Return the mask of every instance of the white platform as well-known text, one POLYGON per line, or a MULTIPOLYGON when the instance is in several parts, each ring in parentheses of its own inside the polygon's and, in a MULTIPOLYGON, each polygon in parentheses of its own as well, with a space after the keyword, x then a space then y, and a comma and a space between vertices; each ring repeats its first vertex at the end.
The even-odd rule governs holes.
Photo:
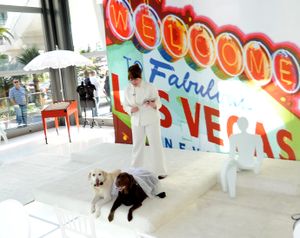
MULTIPOLYGON (((130 222, 127 221, 127 214, 129 207, 123 206, 117 209, 113 223, 139 232, 150 233, 156 230, 186 208, 187 205, 192 203, 200 196, 217 184, 219 171, 222 163, 227 156, 226 154, 196 152, 190 151, 183 151, 171 149, 165 149, 167 160, 167 166, 169 171, 169 175, 166 179, 161 180, 162 190, 168 194, 165 199, 154 198, 145 200, 142 207, 133 212, 134 219, 130 222)), ((88 182, 88 174, 91 169, 98 167, 108 171, 120 168, 125 169, 129 167, 131 156, 131 145, 117 144, 99 144, 77 153, 71 155, 72 160, 84 165, 88 162, 89 166, 83 166, 82 170, 78 171, 73 174, 44 185, 40 187, 34 192, 36 200, 48 204, 53 205, 82 214, 89 214, 90 210, 90 203, 93 197, 93 192, 88 182)), ((101 213, 100 221, 108 222, 107 218, 112 202, 103 207, 101 213)))
MULTIPOLYGON (((191 205, 183 204, 184 210, 164 223, 151 235, 156 238, 175 238, 197 237, 213 238, 217 237, 228 238, 236 237, 249 238, 275 238, 292 237, 293 220, 289 216, 300 212, 300 195, 299 191, 300 185, 300 161, 290 161, 267 159, 263 162, 261 174, 256 175, 251 172, 243 172, 238 174, 237 189, 237 197, 233 199, 229 198, 228 194, 222 192, 219 183, 206 193, 199 197, 191 205)), ((67 131, 63 127, 58 137, 54 128, 50 129, 48 135, 52 142, 45 146, 42 132, 33 133, 23 137, 13 138, 6 143, 0 143, 0 161, 4 163, 0 167, 0 201, 9 198, 14 198, 26 204, 34 199, 33 189, 44 186, 57 179, 70 176, 90 166, 85 151, 95 144, 97 148, 99 143, 114 143, 114 128, 81 128, 79 134, 76 127, 72 127, 72 144, 67 141, 67 131), (77 162, 69 158, 79 153, 84 152, 82 158, 77 162)), ((33 232, 31 236, 37 238, 62 238, 57 225, 57 220, 52 207, 38 202, 32 202, 25 206, 31 216, 33 232)), ((98 218, 97 223, 99 237, 125 238, 125 232, 129 233, 127 228, 121 229, 115 224, 101 222, 98 218)), ((106 150, 93 158, 102 161, 106 150)), ((190 156, 194 157, 187 150, 183 160, 188 161, 190 156)), ((175 151, 170 154, 176 158, 181 157, 181 151, 178 156, 175 151)), ((137 237, 133 231, 128 237, 137 237)), ((209 158, 211 153, 206 153, 209 158)), ((94 163, 92 158, 90 163, 94 163)))
POLYGON ((238 188, 243 188, 254 189, 267 192, 279 192, 282 194, 293 196, 300 196, 300 161, 290 161, 275 159, 265 159, 262 165, 262 169, 260 173, 256 175, 249 171, 245 171, 238 173, 238 179, 237 184, 238 188))

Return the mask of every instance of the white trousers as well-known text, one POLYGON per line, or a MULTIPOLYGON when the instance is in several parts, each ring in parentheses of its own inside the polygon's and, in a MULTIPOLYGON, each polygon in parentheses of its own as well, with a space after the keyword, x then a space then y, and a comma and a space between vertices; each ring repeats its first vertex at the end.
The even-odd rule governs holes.
POLYGON ((161 140, 161 135, 159 121, 158 123, 154 123, 144 126, 136 126, 132 125, 133 148, 132 153, 132 167, 139 168, 143 168, 148 170, 158 175, 167 175, 165 157, 161 140), (150 153, 146 155, 145 152, 145 141, 147 135, 149 145, 150 153))

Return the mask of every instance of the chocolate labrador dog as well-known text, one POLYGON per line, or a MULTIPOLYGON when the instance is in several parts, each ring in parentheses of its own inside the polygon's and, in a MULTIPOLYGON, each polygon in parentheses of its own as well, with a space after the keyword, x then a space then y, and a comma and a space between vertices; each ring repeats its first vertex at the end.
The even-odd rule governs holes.
MULTIPOLYGON (((119 190, 118 195, 115 201, 114 202, 109 214, 108 219, 111 223, 114 217, 114 213, 117 208, 123 204, 127 206, 132 206, 130 207, 127 218, 129 222, 133 219, 133 215, 132 214, 134 210, 142 206, 142 202, 148 197, 147 195, 138 183, 137 183, 132 175, 125 172, 123 172, 118 175, 115 183, 118 190, 119 190)), ((166 197, 165 191, 160 193, 155 196, 162 198, 166 197)))

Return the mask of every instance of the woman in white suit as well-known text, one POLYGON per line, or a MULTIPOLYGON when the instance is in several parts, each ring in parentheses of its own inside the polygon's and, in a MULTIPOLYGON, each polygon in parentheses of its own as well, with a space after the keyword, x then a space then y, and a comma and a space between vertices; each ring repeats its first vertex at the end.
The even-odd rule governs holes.
POLYGON ((160 114, 159 109, 162 105, 157 90, 154 85, 142 80, 141 75, 142 71, 138 64, 136 64, 129 67, 128 72, 128 76, 129 84, 125 91, 123 107, 126 112, 131 116, 131 123, 133 143, 132 158, 132 166, 137 168, 139 167, 146 168, 145 153, 145 140, 147 136, 150 147, 149 162, 147 161, 150 167, 149 170, 158 175, 159 180, 167 177, 167 172, 165 162, 165 158, 161 141, 160 120, 160 114))

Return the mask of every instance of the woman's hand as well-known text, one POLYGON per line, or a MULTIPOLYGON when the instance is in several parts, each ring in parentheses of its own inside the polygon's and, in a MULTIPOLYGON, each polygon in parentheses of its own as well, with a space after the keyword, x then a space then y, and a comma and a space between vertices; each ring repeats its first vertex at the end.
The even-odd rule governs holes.
POLYGON ((132 107, 131 109, 131 113, 134 113, 140 110, 139 109, 138 107, 132 107))
POLYGON ((147 104, 150 106, 154 109, 158 108, 157 107, 155 101, 151 101, 147 104))

